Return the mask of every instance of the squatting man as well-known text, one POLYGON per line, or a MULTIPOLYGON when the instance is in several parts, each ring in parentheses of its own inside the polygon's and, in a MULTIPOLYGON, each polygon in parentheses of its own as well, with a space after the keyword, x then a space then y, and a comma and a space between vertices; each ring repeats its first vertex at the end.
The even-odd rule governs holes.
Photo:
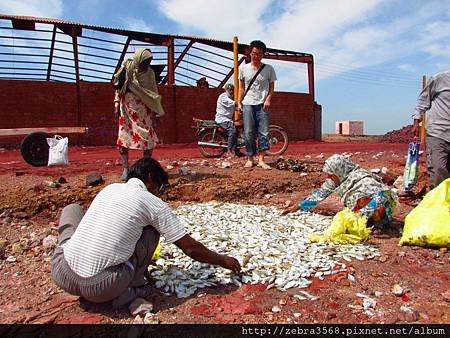
POLYGON ((152 256, 158 244, 161 234, 167 242, 175 244, 187 255, 200 262, 221 266, 238 274, 241 268, 239 263, 235 258, 219 254, 208 249, 189 235, 177 216, 173 212, 170 207, 157 196, 163 192, 168 183, 168 176, 157 160, 147 157, 137 161, 130 169, 126 183, 115 183, 107 186, 95 197, 85 215, 80 205, 72 204, 65 207, 60 218, 58 229, 59 234, 58 245, 52 258, 52 275, 56 284, 68 293, 82 297, 90 302, 99 303, 112 301, 113 308, 121 308, 138 299, 145 305, 145 298, 149 296, 152 290, 146 277, 152 256))

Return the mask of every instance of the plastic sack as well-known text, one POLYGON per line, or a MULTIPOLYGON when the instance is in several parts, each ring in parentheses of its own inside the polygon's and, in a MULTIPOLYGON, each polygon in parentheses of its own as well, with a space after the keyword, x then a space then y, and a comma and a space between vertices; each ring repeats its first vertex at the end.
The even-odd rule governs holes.
POLYGON ((333 218, 331 225, 324 231, 323 235, 313 234, 309 238, 311 242, 330 242, 342 244, 353 244, 358 243, 367 239, 371 232, 371 228, 367 228, 367 217, 358 213, 356 213, 347 208, 337 213, 333 218))
POLYGON ((151 260, 153 261, 157 261, 155 260, 159 259, 160 255, 161 247, 161 242, 159 242, 154 252, 151 260))
POLYGON ((408 152, 407 159, 405 165, 403 177, 403 186, 405 191, 410 191, 414 187, 418 180, 419 170, 419 150, 420 144, 412 142, 408 146, 408 152))
POLYGON ((448 178, 427 194, 424 198, 405 218, 405 223, 402 237, 399 243, 401 245, 434 246, 441 247, 450 247, 450 178, 448 178))
POLYGON ((48 138, 46 139, 49 146, 49 151, 48 166, 57 165, 69 165, 68 156, 68 138, 66 137, 64 138, 56 134, 53 138, 48 138))

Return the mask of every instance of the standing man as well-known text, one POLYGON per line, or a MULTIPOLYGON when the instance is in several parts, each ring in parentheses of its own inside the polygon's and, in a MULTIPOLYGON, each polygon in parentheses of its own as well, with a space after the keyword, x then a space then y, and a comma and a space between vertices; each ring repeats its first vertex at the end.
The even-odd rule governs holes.
POLYGON ((227 84, 225 87, 225 92, 219 95, 217 102, 216 109, 215 122, 227 131, 228 139, 228 156, 233 157, 237 139, 236 138, 236 130, 233 119, 236 105, 234 99, 234 84, 227 84))
POLYGON ((152 290, 146 277, 148 267, 161 235, 165 238, 166 242, 175 244, 187 255, 197 261, 221 266, 236 273, 240 272, 240 264, 236 259, 210 250, 189 235, 179 219, 172 211, 169 206, 157 197, 168 184, 168 175, 157 161, 149 157, 144 157, 136 162, 131 168, 126 183, 115 183, 107 186, 95 197, 85 215, 80 205, 72 203, 63 209, 58 228, 59 236, 58 245, 52 258, 52 276, 56 284, 68 293, 80 296, 91 302, 100 303, 111 301, 114 308, 125 307, 138 298, 147 298, 152 290))
POLYGON ((419 122, 422 121, 424 113, 426 112, 426 157, 427 169, 429 177, 429 185, 431 189, 437 186, 443 181, 450 176, 450 71, 445 71, 430 78, 426 86, 422 91, 418 98, 414 112, 412 116, 414 120, 413 131, 414 136, 419 136, 419 122))
POLYGON ((250 168, 255 165, 254 158, 257 152, 256 147, 256 135, 258 138, 258 160, 257 165, 262 168, 270 170, 272 168, 264 162, 265 151, 269 149, 269 125, 271 100, 274 92, 274 84, 277 78, 274 70, 272 66, 261 62, 263 56, 266 51, 266 46, 262 41, 256 40, 250 43, 250 54, 251 62, 242 66, 239 71, 239 93, 238 108, 243 111, 244 131, 245 142, 248 159, 244 166, 246 168, 250 168))

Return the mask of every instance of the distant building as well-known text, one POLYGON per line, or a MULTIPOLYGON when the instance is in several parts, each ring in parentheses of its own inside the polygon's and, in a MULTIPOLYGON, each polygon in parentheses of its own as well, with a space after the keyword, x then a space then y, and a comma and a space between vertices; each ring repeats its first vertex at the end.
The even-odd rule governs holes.
POLYGON ((364 135, 363 128, 363 121, 336 121, 336 134, 343 135, 355 136, 356 135, 364 135))

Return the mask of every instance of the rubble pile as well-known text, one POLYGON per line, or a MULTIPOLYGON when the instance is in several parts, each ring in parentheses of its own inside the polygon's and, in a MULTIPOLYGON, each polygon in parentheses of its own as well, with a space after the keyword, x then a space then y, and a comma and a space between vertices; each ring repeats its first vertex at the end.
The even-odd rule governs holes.
POLYGON ((276 168, 280 170, 285 170, 293 172, 304 172, 321 171, 321 165, 320 165, 316 163, 308 163, 293 159, 287 159, 279 158, 276 163, 276 168))
POLYGON ((381 142, 388 143, 407 143, 411 141, 413 137, 412 134, 412 129, 413 125, 408 125, 406 126, 405 126, 400 129, 391 131, 382 136, 381 142))

